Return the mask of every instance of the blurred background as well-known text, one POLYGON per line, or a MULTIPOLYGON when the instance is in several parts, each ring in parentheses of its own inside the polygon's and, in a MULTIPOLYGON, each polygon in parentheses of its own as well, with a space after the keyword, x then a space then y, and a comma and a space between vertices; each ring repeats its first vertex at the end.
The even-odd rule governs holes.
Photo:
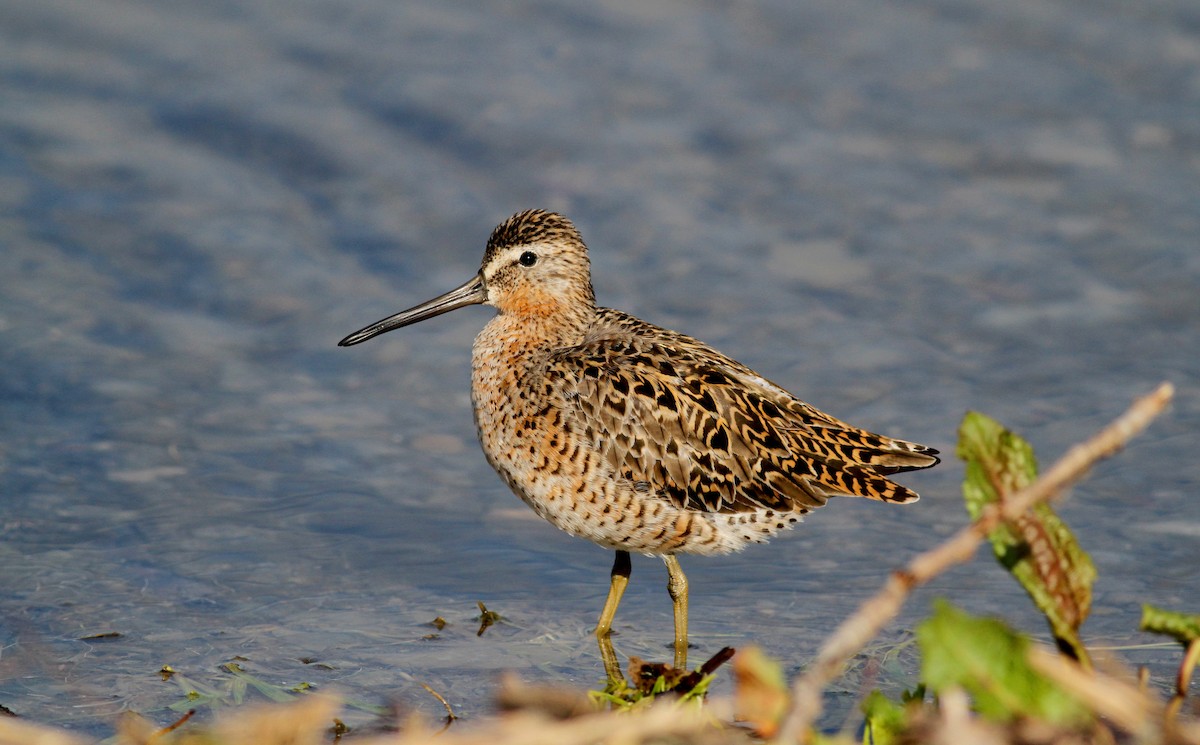
MULTIPOLYGON (((468 399, 470 342, 492 311, 470 308, 347 350, 334 346, 348 332, 458 285, 476 271, 490 228, 516 210, 540 206, 568 213, 590 244, 598 300, 705 340, 838 418, 943 449, 941 467, 904 478, 924 499, 904 509, 844 499, 813 515, 794 532, 730 558, 688 558, 696 661, 727 645, 760 644, 794 675, 837 622, 881 584, 887 572, 965 524, 954 432, 966 409, 983 410, 1028 437, 1047 464, 1164 379, 1178 386, 1175 407, 1119 456, 1104 464, 1059 508, 1100 569, 1085 639, 1101 648, 1155 642, 1136 631, 1140 601, 1197 612, 1200 561, 1200 354, 1200 6, 1186 0, 1045 0, 517 2, 42 0, 0 6, 0 704, 23 716, 103 735, 125 708, 167 724, 186 687, 157 673, 166 664, 197 685, 228 687, 230 659, 272 685, 338 689, 355 702, 442 714, 428 683, 468 718, 488 712, 494 676, 509 668, 531 680, 586 688, 603 677, 590 632, 605 596, 611 554, 541 523, 493 474, 476 446, 468 399), (478 600, 507 619, 477 637, 478 600)), ((833 726, 852 713, 860 686, 916 683, 910 631, 938 594, 1046 638, 1046 628, 1020 588, 985 553, 917 594, 871 655, 882 675, 853 678, 827 696, 833 726)), ((616 627, 618 652, 667 660, 671 628, 662 562, 638 557, 616 627)), ((1170 645, 1122 651, 1164 687, 1179 655, 1170 645)))

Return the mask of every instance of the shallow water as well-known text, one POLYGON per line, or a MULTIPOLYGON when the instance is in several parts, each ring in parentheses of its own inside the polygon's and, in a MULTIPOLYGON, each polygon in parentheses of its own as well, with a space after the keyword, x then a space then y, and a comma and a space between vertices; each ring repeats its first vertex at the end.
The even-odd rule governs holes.
MULTIPOLYGON (((490 227, 515 210, 537 205, 566 211, 590 242, 599 300, 705 339, 838 417, 952 452, 955 428, 965 409, 984 410, 1026 435, 1048 462, 1165 378, 1179 387, 1173 410, 1078 489, 1062 508, 1101 572, 1086 636, 1100 645, 1152 642, 1135 631, 1140 602, 1197 611, 1200 557, 1198 481, 1200 282, 1200 16, 1189 2, 959 2, 696 5, 679 3, 397 3, 384 0, 204 3, 45 0, 0 8, 0 680, 0 703, 26 717, 104 734, 123 708, 166 722, 182 691, 156 674, 165 663, 204 685, 228 683, 218 666, 239 656, 248 671, 274 684, 336 687, 355 701, 442 713, 420 684, 433 685, 465 716, 485 713, 494 675, 510 668, 530 679, 589 686, 603 675, 589 632, 603 599, 611 555, 543 525, 492 474, 475 445, 467 396, 470 341, 491 311, 470 308, 346 351, 333 346, 345 333, 457 285, 475 271, 490 227), (476 637, 480 599, 508 620, 476 637), (436 615, 451 624, 430 640, 436 615)), ((761 644, 793 673, 888 571, 965 523, 953 457, 937 469, 905 478, 925 496, 909 509, 839 501, 772 545, 724 559, 688 559, 696 660, 726 645, 761 644)), ((936 594, 1044 634, 1021 590, 984 555, 918 593, 883 641, 901 643, 936 594)), ((668 657, 670 608, 660 561, 635 557, 633 580, 617 620, 620 653, 668 657)), ((1123 653, 1165 681, 1178 653, 1165 647, 1123 653)), ((841 723, 854 697, 833 692, 828 723, 841 723)), ((910 685, 916 674, 905 655, 885 683, 910 685)))

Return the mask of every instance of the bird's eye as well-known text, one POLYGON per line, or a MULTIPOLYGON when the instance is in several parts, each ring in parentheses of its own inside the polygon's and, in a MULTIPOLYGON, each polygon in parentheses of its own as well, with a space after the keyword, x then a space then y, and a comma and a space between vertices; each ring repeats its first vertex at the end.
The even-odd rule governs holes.
POLYGON ((522 266, 529 267, 534 265, 537 261, 537 255, 531 251, 524 251, 519 258, 519 262, 522 266))

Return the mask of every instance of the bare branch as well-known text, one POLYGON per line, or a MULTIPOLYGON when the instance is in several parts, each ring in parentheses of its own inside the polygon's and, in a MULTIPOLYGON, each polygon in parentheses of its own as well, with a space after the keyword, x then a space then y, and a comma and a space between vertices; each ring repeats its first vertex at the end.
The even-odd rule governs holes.
POLYGON ((1127 411, 1090 439, 1073 447, 1033 483, 1015 493, 1001 505, 990 505, 978 520, 964 528, 940 545, 915 557, 906 568, 893 572, 882 589, 841 624, 823 646, 816 659, 794 685, 792 705, 777 742, 789 743, 802 741, 821 712, 821 693, 827 684, 840 674, 848 660, 874 638, 882 627, 896 616, 912 589, 927 582, 953 565, 969 561, 987 534, 1003 521, 1016 518, 1038 502, 1054 499, 1073 483, 1084 476, 1096 462, 1114 454, 1162 412, 1173 396, 1174 387, 1165 381, 1153 392, 1137 400, 1127 411))

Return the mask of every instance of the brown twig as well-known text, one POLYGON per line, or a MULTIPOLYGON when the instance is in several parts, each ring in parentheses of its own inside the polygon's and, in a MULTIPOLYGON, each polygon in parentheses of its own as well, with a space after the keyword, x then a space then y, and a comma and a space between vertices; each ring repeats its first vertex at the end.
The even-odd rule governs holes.
POLYGON ((445 707, 447 714, 445 721, 445 726, 443 729, 447 728, 458 718, 448 701, 438 692, 430 686, 424 683, 419 684, 438 700, 445 707))
POLYGON ((153 733, 147 742, 152 743, 157 741, 180 727, 194 716, 196 712, 194 709, 191 709, 171 724, 153 733))
POLYGON ((1144 429, 1168 404, 1175 392, 1171 383, 1162 383, 1155 391, 1137 400, 1127 411, 1090 439, 1073 447, 1033 483, 1015 493, 1001 505, 989 505, 978 519, 938 546, 915 557, 906 568, 893 572, 883 588, 842 623, 822 647, 816 659, 794 685, 791 708, 776 742, 792 743, 804 740, 821 711, 821 692, 842 670, 847 661, 875 636, 883 626, 896 616, 910 592, 952 566, 970 560, 989 532, 1002 522, 1019 516, 1038 502, 1053 499, 1071 484, 1084 476, 1096 462, 1117 452, 1134 436, 1144 429))
POLYGON ((1187 695, 1193 670, 1200 661, 1200 638, 1191 640, 1186 646, 1184 657, 1177 673, 1175 693, 1168 705, 1166 715, 1169 719, 1173 720, 1177 717, 1187 695))

